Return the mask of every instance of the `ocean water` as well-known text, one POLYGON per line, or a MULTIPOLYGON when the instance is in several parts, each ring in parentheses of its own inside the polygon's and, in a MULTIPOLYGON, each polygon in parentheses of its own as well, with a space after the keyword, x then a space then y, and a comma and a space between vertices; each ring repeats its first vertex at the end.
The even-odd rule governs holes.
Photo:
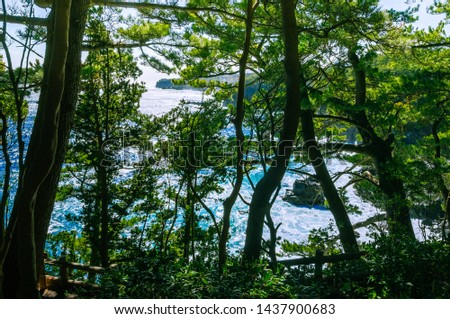
MULTIPOLYGON (((282 181, 282 188, 272 207, 272 215, 275 225, 281 224, 277 235, 289 241, 298 242, 306 240, 311 230, 326 227, 334 222, 331 212, 323 207, 316 207, 296 206, 285 202, 281 199, 287 189, 291 189, 294 181, 300 177, 297 173, 288 171, 282 181)), ((178 105, 181 100, 200 102, 205 98, 201 91, 161 89, 150 86, 142 98, 140 110, 144 113, 159 116, 167 112, 178 105)), ((80 203, 75 199, 70 199, 63 202, 56 202, 49 231, 51 233, 56 233, 63 230, 80 230, 80 224, 66 220, 67 213, 77 213, 81 208, 80 203)), ((245 240, 245 233, 248 207, 245 203, 238 199, 232 213, 231 222, 231 236, 229 244, 231 251, 235 252, 242 248, 245 240)), ((353 223, 364 220, 381 212, 368 203, 360 200, 352 186, 347 189, 347 195, 351 203, 359 208, 362 214, 349 216, 353 223)), ((233 186, 228 183, 221 185, 224 190, 221 194, 213 194, 205 201, 215 213, 219 220, 223 213, 222 201, 229 195, 233 186)), ((30 135, 34 116, 36 111, 36 98, 31 100, 29 116, 25 124, 25 139, 28 140, 30 135)), ((327 164, 331 173, 341 172, 350 165, 342 160, 333 158, 328 160, 327 164)), ((250 201, 252 194, 252 189, 249 180, 245 179, 241 192, 246 201, 250 201)), ((262 168, 253 170, 250 176, 254 184, 263 176, 262 168)), ((363 241, 368 240, 365 229, 358 229, 359 240, 363 241)), ((337 182, 338 187, 343 186, 349 181, 350 177, 344 175, 337 182)), ((3 159, 0 163, 0 176, 2 176, 4 168, 3 159)), ((419 237, 418 221, 413 221, 419 237)), ((17 184, 17 176, 16 173, 13 177, 13 183, 17 184)), ((265 239, 270 236, 266 228, 264 234, 265 239)), ((17 164, 17 154, 13 154, 13 159, 17 164)), ((295 167, 296 163, 291 163, 291 168, 295 167)), ((312 173, 312 168, 308 168, 312 173)))
MULTIPOLYGON (((300 178, 299 174, 288 170, 281 183, 282 187, 275 201, 271 211, 275 225, 281 224, 277 235, 283 239, 295 242, 305 241, 312 230, 326 227, 330 225, 335 225, 332 213, 326 208, 317 206, 311 207, 294 205, 281 200, 287 189, 292 189, 295 180, 300 178)), ((180 100, 199 102, 205 98, 201 91, 181 90, 166 90, 150 87, 143 97, 140 110, 144 113, 155 115, 160 115, 177 106, 180 100)), ((245 235, 248 207, 244 202, 238 199, 233 210, 231 218, 231 237, 229 243, 231 251, 237 251, 242 248, 245 240, 245 235)), ((358 197, 353 186, 349 186, 346 192, 350 203, 358 207, 361 212, 359 215, 351 214, 350 219, 352 223, 360 222, 383 212, 358 197)), ((232 184, 222 184, 224 191, 220 194, 213 194, 205 201, 219 220, 223 214, 222 202, 230 193, 232 189, 232 184)), ((336 158, 327 159, 327 166, 331 174, 341 172, 348 168, 351 164, 336 158)), ((251 199, 252 193, 251 183, 245 178, 241 191, 242 196, 248 203, 251 199)), ((251 172, 250 177, 254 185, 263 175, 263 169, 259 168, 251 172)), ((350 181, 350 175, 343 175, 336 182, 336 187, 342 187, 350 181)), ((363 228, 357 230, 359 241, 368 241, 367 229, 363 228)), ((418 238, 423 237, 419 227, 421 221, 413 220, 413 224, 418 238)), ((269 233, 266 226, 263 235, 265 239, 269 238, 269 233)), ((289 168, 294 168, 299 164, 291 163, 289 168)), ((312 174, 313 168, 308 166, 307 170, 312 174)), ((224 134, 233 133, 226 130, 224 134)), ((201 212, 206 216, 207 212, 201 212)))
MULTIPOLYGON (((295 180, 300 178, 297 172, 287 171, 281 183, 281 189, 275 201, 271 211, 272 217, 275 225, 281 224, 277 235, 283 240, 285 239, 294 242, 301 242, 307 239, 310 232, 314 229, 324 228, 335 223, 331 212, 323 206, 297 206, 283 201, 282 198, 288 189, 292 189, 295 180)), ((231 232, 230 247, 237 249, 241 248, 245 239, 245 234, 248 206, 240 200, 238 200, 231 221, 231 232)), ((352 223, 365 220, 370 217, 380 212, 369 203, 362 201, 356 194, 354 188, 349 187, 347 195, 351 203, 357 205, 363 214, 359 215, 349 215, 352 223)), ((349 167, 349 164, 332 158, 328 163, 331 173, 337 173, 349 167)), ((252 188, 247 178, 243 184, 241 193, 248 203, 251 199, 252 193, 252 188)), ((223 215, 223 209, 220 202, 212 198, 209 204, 216 213, 219 218, 223 215)), ((264 175, 262 169, 256 169, 250 176, 254 184, 264 175)), ((218 195, 218 198, 224 199, 231 191, 231 185, 223 185, 225 189, 224 193, 218 195)), ((351 179, 347 176, 343 176, 336 183, 338 187, 345 185, 351 179)), ((358 230, 360 240, 365 241, 369 239, 366 235, 367 230, 358 230)), ((269 233, 266 227, 263 234, 265 239, 269 238, 269 233)), ((313 172, 312 167, 308 167, 309 173, 313 172)), ((290 167, 294 168, 297 164, 291 163, 290 167)))
POLYGON ((147 92, 143 94, 141 101, 141 105, 140 110, 143 113, 156 116, 160 116, 166 113, 177 106, 179 102, 183 100, 195 102, 201 102, 205 98, 203 93, 201 91, 187 90, 161 89, 152 86, 147 88, 147 92))
MULTIPOLYGON (((281 200, 287 189, 291 189, 295 180, 301 177, 296 173, 288 171, 282 181, 282 188, 272 207, 272 215, 275 225, 282 223, 277 234, 283 239, 296 242, 306 241, 311 230, 326 227, 334 222, 331 212, 323 207, 316 207, 296 206, 281 200)), ((141 110, 145 114, 160 115, 175 107, 181 99, 198 102, 205 98, 201 92, 188 90, 165 90, 154 88, 148 88, 147 93, 143 96, 141 110)), ((231 221, 231 236, 229 244, 231 249, 235 252, 244 246, 248 206, 238 198, 232 214, 231 221)), ((350 218, 353 223, 364 220, 381 212, 368 203, 363 201, 357 196, 352 186, 347 189, 350 202, 358 207, 362 213, 361 215, 351 215, 350 218)), ((232 185, 228 183, 221 185, 225 190, 220 194, 213 194, 205 201, 215 213, 219 220, 223 214, 222 201, 231 193, 232 185)), ((328 160, 327 165, 332 173, 337 173, 349 167, 348 163, 335 158, 328 160)), ((241 191, 242 196, 248 203, 251 199, 252 193, 251 183, 245 178, 241 191)), ((252 171, 250 177, 254 185, 263 175, 263 169, 259 168, 252 171)), ((338 187, 345 185, 349 180, 350 176, 342 176, 337 182, 338 187)), ((368 240, 365 229, 358 230, 360 240, 368 240)), ((266 228, 264 234, 265 239, 270 236, 266 228)), ((293 168, 298 164, 292 163, 290 167, 293 168)), ((309 172, 313 171, 312 167, 308 167, 309 172)))

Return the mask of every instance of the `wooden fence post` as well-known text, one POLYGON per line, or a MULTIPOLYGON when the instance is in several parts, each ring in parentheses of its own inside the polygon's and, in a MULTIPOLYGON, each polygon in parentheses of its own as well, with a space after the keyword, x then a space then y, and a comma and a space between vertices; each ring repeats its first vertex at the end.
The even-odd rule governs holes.
POLYGON ((323 258, 324 254, 323 251, 319 250, 316 250, 315 257, 316 257, 315 268, 315 278, 318 282, 322 281, 323 277, 323 258))
POLYGON ((59 259, 60 267, 60 276, 61 284, 64 290, 66 286, 67 288, 68 280, 68 267, 65 253, 62 253, 59 259))
POLYGON ((39 274, 38 282, 39 290, 41 291, 45 291, 47 288, 46 276, 45 265, 45 259, 46 261, 48 257, 46 252, 43 253, 44 264, 44 268, 43 273, 39 274))

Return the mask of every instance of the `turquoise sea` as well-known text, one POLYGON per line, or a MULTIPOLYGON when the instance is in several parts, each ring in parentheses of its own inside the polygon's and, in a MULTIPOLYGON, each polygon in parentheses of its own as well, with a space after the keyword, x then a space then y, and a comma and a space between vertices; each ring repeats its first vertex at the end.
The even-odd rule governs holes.
MULTIPOLYGON (((314 207, 296 206, 285 202, 281 199, 287 189, 291 188, 295 180, 299 178, 299 174, 288 171, 282 182, 282 188, 272 208, 272 215, 276 225, 281 223, 278 234, 283 239, 298 242, 306 240, 311 229, 325 227, 333 223, 332 213, 323 207, 314 207)), ((141 101, 141 106, 140 110, 144 113, 158 116, 163 114, 176 106, 180 100, 187 100, 197 102, 201 101, 204 97, 200 91, 183 90, 159 89, 153 86, 148 88, 141 101)), ((76 213, 80 208, 80 203, 72 199, 56 203, 49 232, 56 233, 62 230, 79 230, 80 226, 74 222, 67 221, 65 217, 68 213, 76 213)), ((236 251, 242 248, 245 238, 245 232, 247 216, 246 212, 248 207, 239 199, 234 208, 231 221, 232 226, 230 244, 231 251, 236 251)), ((369 203, 362 201, 356 194, 351 185, 347 190, 347 195, 351 204, 358 206, 362 213, 361 215, 350 215, 352 222, 362 221, 380 212, 369 203)), ((231 184, 226 183, 222 185, 224 193, 211 195, 206 202, 215 213, 220 220, 223 212, 222 201, 231 191, 231 184)), ((30 134, 36 109, 36 96, 30 100, 30 111, 25 126, 25 138, 28 139, 30 134)), ((329 170, 333 173, 342 171, 350 165, 341 159, 331 158, 327 163, 329 170)), ((249 181, 245 180, 242 189, 242 195, 248 202, 251 198, 252 190, 249 181)), ((255 184, 263 175, 262 169, 252 171, 250 177, 255 184)), ((349 176, 344 175, 337 180, 337 186, 344 186, 349 180, 349 176)), ((0 154, 0 180, 3 181, 4 161, 0 154)), ((366 240, 366 230, 359 229, 360 240, 366 240)), ((17 177, 14 173, 13 184, 17 186, 17 177)), ((17 165, 17 154, 13 153, 13 160, 17 165)), ((267 239, 269 235, 267 229, 264 234, 267 239)), ((291 164, 292 168, 297 164, 291 164)))

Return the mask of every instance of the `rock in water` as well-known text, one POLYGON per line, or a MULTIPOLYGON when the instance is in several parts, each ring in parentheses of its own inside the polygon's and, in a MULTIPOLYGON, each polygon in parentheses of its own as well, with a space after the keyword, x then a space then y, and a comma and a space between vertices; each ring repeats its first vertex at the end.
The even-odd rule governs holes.
POLYGON ((288 189, 285 195, 282 199, 285 201, 295 205, 306 205, 310 206, 315 205, 324 205, 324 198, 320 184, 315 180, 311 178, 303 180, 295 180, 292 190, 288 189))

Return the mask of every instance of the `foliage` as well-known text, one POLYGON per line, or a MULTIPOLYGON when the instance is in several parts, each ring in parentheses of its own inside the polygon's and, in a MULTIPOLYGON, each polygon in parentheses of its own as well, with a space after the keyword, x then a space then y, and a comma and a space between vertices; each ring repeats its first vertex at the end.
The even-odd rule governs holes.
MULTIPOLYGON (((81 212, 74 212, 67 217, 81 223, 84 237, 88 239, 90 251, 90 263, 98 264, 100 255, 107 256, 109 249, 112 253, 121 247, 121 234, 127 229, 131 228, 158 206, 158 201, 154 201, 152 197, 155 189, 153 172, 148 169, 132 169, 133 162, 125 155, 128 150, 138 149, 140 145, 130 143, 137 141, 141 130, 138 126, 143 120, 138 111, 140 99, 145 89, 142 83, 138 83, 138 78, 142 73, 129 49, 115 50, 108 48, 89 52, 81 72, 81 82, 80 103, 77 109, 71 141, 66 158, 65 185, 60 193, 61 198, 76 197, 82 205, 81 212), (134 212, 141 212, 130 219, 129 215, 135 203, 143 199, 148 203, 143 212, 144 204, 134 212), (119 172, 119 168, 130 168, 127 174, 119 172), (126 141, 125 136, 129 137, 126 141)), ((104 20, 105 16, 100 12, 94 11, 90 20, 91 30, 95 27, 96 33, 90 35, 92 41, 101 41, 109 37, 104 20)), ((102 257, 104 264, 106 258, 102 257)))
MULTIPOLYGON (((102 280, 103 289, 101 297, 106 298, 258 298, 317 298, 321 297, 348 298, 448 298, 450 294, 449 272, 450 254, 450 246, 439 241, 413 242, 409 239, 400 240, 385 236, 378 236, 372 242, 364 245, 366 255, 360 260, 334 263, 325 267, 323 282, 317 282, 314 278, 314 266, 287 269, 280 267, 273 268, 263 262, 244 266, 236 257, 231 258, 222 274, 216 270, 214 258, 195 261, 189 264, 175 255, 161 256, 151 252, 144 256, 133 258, 133 262, 123 264, 111 270, 102 280)), ((312 250, 315 245, 312 241, 305 249, 312 250)))
MULTIPOLYGON (((187 101, 158 119, 146 119, 133 112, 129 120, 143 126, 142 130, 129 125, 130 135, 144 134, 146 139, 158 139, 145 163, 127 183, 119 183, 111 188, 119 206, 128 203, 118 221, 121 226, 112 229, 116 240, 115 257, 135 260, 111 270, 104 279, 105 296, 162 298, 205 297, 293 297, 309 291, 306 296, 325 296, 337 291, 341 296, 364 297, 401 297, 426 295, 425 283, 419 277, 411 287, 409 272, 393 272, 400 267, 424 267, 416 261, 409 265, 407 259, 436 259, 439 244, 398 242, 399 249, 384 236, 363 247, 369 252, 363 261, 331 265, 324 271, 334 282, 315 283, 311 265, 289 273, 260 264, 243 269, 234 256, 222 273, 215 269, 218 221, 207 205, 209 197, 222 191, 220 184, 233 175, 225 148, 234 142, 222 134, 235 113, 236 82, 226 80, 236 74, 245 27, 244 4, 213 0, 207 4, 212 11, 173 11, 157 9, 142 9, 139 19, 121 19, 122 24, 113 38, 151 47, 160 58, 142 51, 145 63, 165 72, 178 72, 179 82, 206 88, 213 100, 194 105, 187 101), (345 278, 349 272, 364 272, 370 275, 367 282, 345 278), (131 190, 127 196, 119 195, 126 190, 131 190), (126 228, 129 235, 120 237, 126 228), (167 182, 158 182, 165 175, 167 182)), ((414 39, 421 42, 442 40, 442 25, 433 31, 414 31, 411 27, 417 7, 401 12, 380 10, 376 0, 351 2, 306 1, 298 4, 297 13, 301 60, 311 102, 307 107, 319 115, 315 122, 318 139, 331 143, 348 143, 350 130, 361 129, 353 141, 361 147, 382 142, 389 159, 382 163, 370 152, 338 154, 355 166, 335 176, 350 174, 352 178, 346 187, 355 187, 358 195, 379 209, 386 209, 393 200, 379 182, 383 174, 403 184, 405 197, 395 200, 411 209, 432 202, 442 203, 442 181, 447 177, 448 131, 446 89, 448 84, 443 73, 429 62, 444 59, 446 51, 405 50, 414 39), (359 86, 355 81, 355 70, 349 61, 351 51, 357 55, 367 83, 365 102, 361 106, 354 100, 359 86), (438 133, 433 135, 428 128, 437 121, 438 133), (436 142, 441 146, 440 158, 436 158, 436 142), (424 64, 411 62, 410 57, 420 58, 424 64)), ((244 124, 248 141, 244 148, 247 172, 253 169, 258 158, 264 172, 271 163, 276 143, 280 136, 285 94, 285 85, 281 65, 283 48, 279 7, 272 3, 265 3, 256 9, 251 56, 247 65, 252 74, 247 77, 244 124)), ((307 241, 299 244, 285 241, 280 245, 284 254, 310 256, 320 249, 328 255, 340 253, 339 242, 331 227, 312 231, 307 241)), ((90 25, 90 36, 100 36, 100 42, 112 42, 103 25, 94 21, 90 25)), ((362 213, 347 197, 345 187, 340 194, 348 212, 362 213)), ((120 112, 116 128, 128 125, 121 122, 126 116, 120 112)), ((203 1, 189 1, 190 6, 204 6, 203 1)), ((97 53, 90 53, 98 63, 104 59, 97 53)), ((92 12, 99 17, 104 14, 102 9, 92 12)), ((111 152, 119 150, 111 144, 111 152)), ((119 14, 111 10, 110 17, 119 14)), ((433 298, 443 294, 433 292, 433 298)), ((116 120, 111 116, 109 126, 116 120)), ((92 209, 99 203, 91 202, 92 209)), ((304 141, 297 141, 299 148, 304 141)))
MULTIPOLYGON (((449 255, 450 247, 446 244, 439 241, 414 242, 407 238, 403 240, 395 239, 391 237, 382 235, 380 236, 374 235, 374 241, 364 245, 365 256, 360 260, 334 263, 327 266, 324 270, 324 279, 319 286, 322 295, 328 295, 340 298, 360 298, 367 299, 378 298, 446 298, 450 297, 449 272, 447 266, 450 261, 449 255)), ((297 272, 298 276, 311 281, 313 269, 307 267, 305 272, 297 272)))
MULTIPOLYGON (((450 273, 448 268, 450 261, 450 246, 442 241, 430 240, 422 242, 412 241, 407 238, 403 239, 393 238, 389 236, 373 234, 373 241, 364 244, 362 248, 366 253, 360 260, 340 262, 326 265, 324 271, 324 279, 319 284, 314 278, 314 266, 306 266, 290 269, 291 275, 295 277, 305 285, 317 285, 320 296, 331 296, 341 298, 450 298, 450 273)), ((309 241, 301 245, 286 242, 282 245, 286 252, 300 254, 308 252, 307 256, 314 256, 314 252, 317 248, 313 231, 309 241)), ((338 254, 340 250, 335 248, 324 255, 338 254)))
MULTIPOLYGON (((413 28, 417 6, 401 12, 381 9, 378 0, 354 1, 296 1, 296 12, 301 72, 303 79, 301 110, 314 113, 313 132, 327 156, 340 156, 352 165, 332 178, 334 182, 343 175, 352 176, 339 195, 346 207, 346 213, 361 213, 346 195, 346 189, 354 188, 361 199, 395 216, 424 217, 419 211, 437 207, 431 223, 440 228, 432 234, 428 228, 423 242, 384 235, 383 230, 372 231, 373 241, 362 245, 367 254, 360 260, 326 265, 323 281, 317 281, 312 265, 290 270, 264 262, 242 265, 237 255, 230 257, 224 269, 218 269, 217 250, 221 221, 208 205, 212 199, 219 201, 224 183, 237 181, 234 168, 236 137, 229 133, 236 114, 237 80, 246 28, 246 1, 191 0, 183 10, 143 9, 135 17, 125 17, 124 12, 99 5, 91 8, 84 44, 89 53, 84 56, 78 105, 57 200, 76 198, 80 206, 67 214, 67 218, 78 223, 78 231, 64 231, 48 236, 49 257, 56 258, 65 253, 69 261, 98 264, 105 254, 119 265, 108 270, 101 280, 103 289, 97 297, 132 298, 308 298, 332 296, 363 298, 449 298, 450 267, 448 239, 450 228, 450 191, 449 54, 447 28, 449 5, 437 1, 430 11, 447 14, 435 29, 421 30, 413 28), (138 112, 145 85, 138 80, 142 74, 132 47, 140 47, 144 64, 160 71, 177 75, 180 83, 204 90, 209 99, 197 104, 185 101, 157 119, 138 112)), ((259 164, 264 175, 272 165, 282 131, 286 99, 281 13, 279 3, 259 0, 254 15, 245 86, 243 126, 246 142, 243 146, 245 174, 253 193, 257 187, 249 173, 259 164)), ((0 62, 0 107, 2 139, 0 159, 5 160, 18 149, 23 157, 25 149, 21 132, 29 109, 28 100, 38 88, 44 70, 40 62, 31 63, 25 56, 18 69, 11 66, 6 39, 16 40, 2 28, 2 58, 0 62)), ((319 249, 328 255, 340 253, 341 247, 333 227, 311 230, 307 241, 299 243, 281 242, 282 254, 312 257, 319 249)), ((8 167, 2 175, 1 240, 13 203, 13 190, 19 182, 12 168, 2 162, 1 167, 8 167)), ((25 51, 32 50, 45 34, 42 30, 29 26, 18 34, 25 51)), ((303 146, 307 142, 298 137, 294 142, 299 172, 308 171, 309 160, 303 146)), ((273 241, 268 245, 272 253, 281 241, 268 213, 266 217, 273 241)), ((297 136, 308 129, 299 126, 297 136)), ((251 205, 242 195, 242 202, 251 205)))
POLYGON ((309 257, 314 256, 318 250, 322 251, 326 255, 336 254, 340 252, 340 248, 338 246, 336 238, 335 230, 332 224, 327 227, 316 229, 312 229, 308 235, 308 239, 303 242, 299 243, 290 242, 285 240, 282 244, 281 247, 283 255, 297 255, 309 257))
POLYGON ((363 247, 367 251, 366 266, 371 274, 367 283, 350 283, 354 295, 361 298, 450 298, 450 274, 449 270, 450 260, 450 247, 446 244, 439 241, 433 241, 420 242, 408 240, 400 240, 385 236, 380 236, 375 238, 374 242, 363 247))
MULTIPOLYGON (((228 172, 226 167, 230 150, 226 147, 229 145, 225 137, 221 136, 221 131, 225 128, 226 122, 225 109, 213 101, 207 101, 194 106, 188 102, 182 102, 179 107, 175 108, 157 120, 162 129, 158 132, 159 137, 160 159, 162 165, 167 169, 170 180, 176 181, 177 187, 170 187, 166 190, 169 200, 173 202, 173 206, 169 206, 167 213, 173 215, 168 218, 173 219, 170 228, 165 221, 165 226, 162 230, 166 238, 166 245, 175 224, 180 214, 184 225, 181 230, 183 233, 184 257, 188 259, 204 247, 199 243, 204 243, 202 236, 204 228, 211 227, 211 231, 218 236, 219 226, 213 213, 206 203, 208 198, 212 194, 218 194, 222 192, 219 183, 224 181, 228 172)), ((211 238, 212 242, 217 239, 211 238)))
POLYGON ((203 298, 300 298, 314 297, 314 289, 296 284, 290 276, 284 273, 279 269, 272 270, 267 263, 258 263, 242 267, 238 258, 234 257, 229 260, 224 270, 220 272, 216 266, 217 261, 213 259, 194 262, 187 265, 183 261, 172 256, 163 257, 152 255, 150 252, 147 256, 139 258, 134 264, 116 268, 110 271, 107 276, 103 278, 103 297, 110 298, 188 298, 192 299, 203 298))

